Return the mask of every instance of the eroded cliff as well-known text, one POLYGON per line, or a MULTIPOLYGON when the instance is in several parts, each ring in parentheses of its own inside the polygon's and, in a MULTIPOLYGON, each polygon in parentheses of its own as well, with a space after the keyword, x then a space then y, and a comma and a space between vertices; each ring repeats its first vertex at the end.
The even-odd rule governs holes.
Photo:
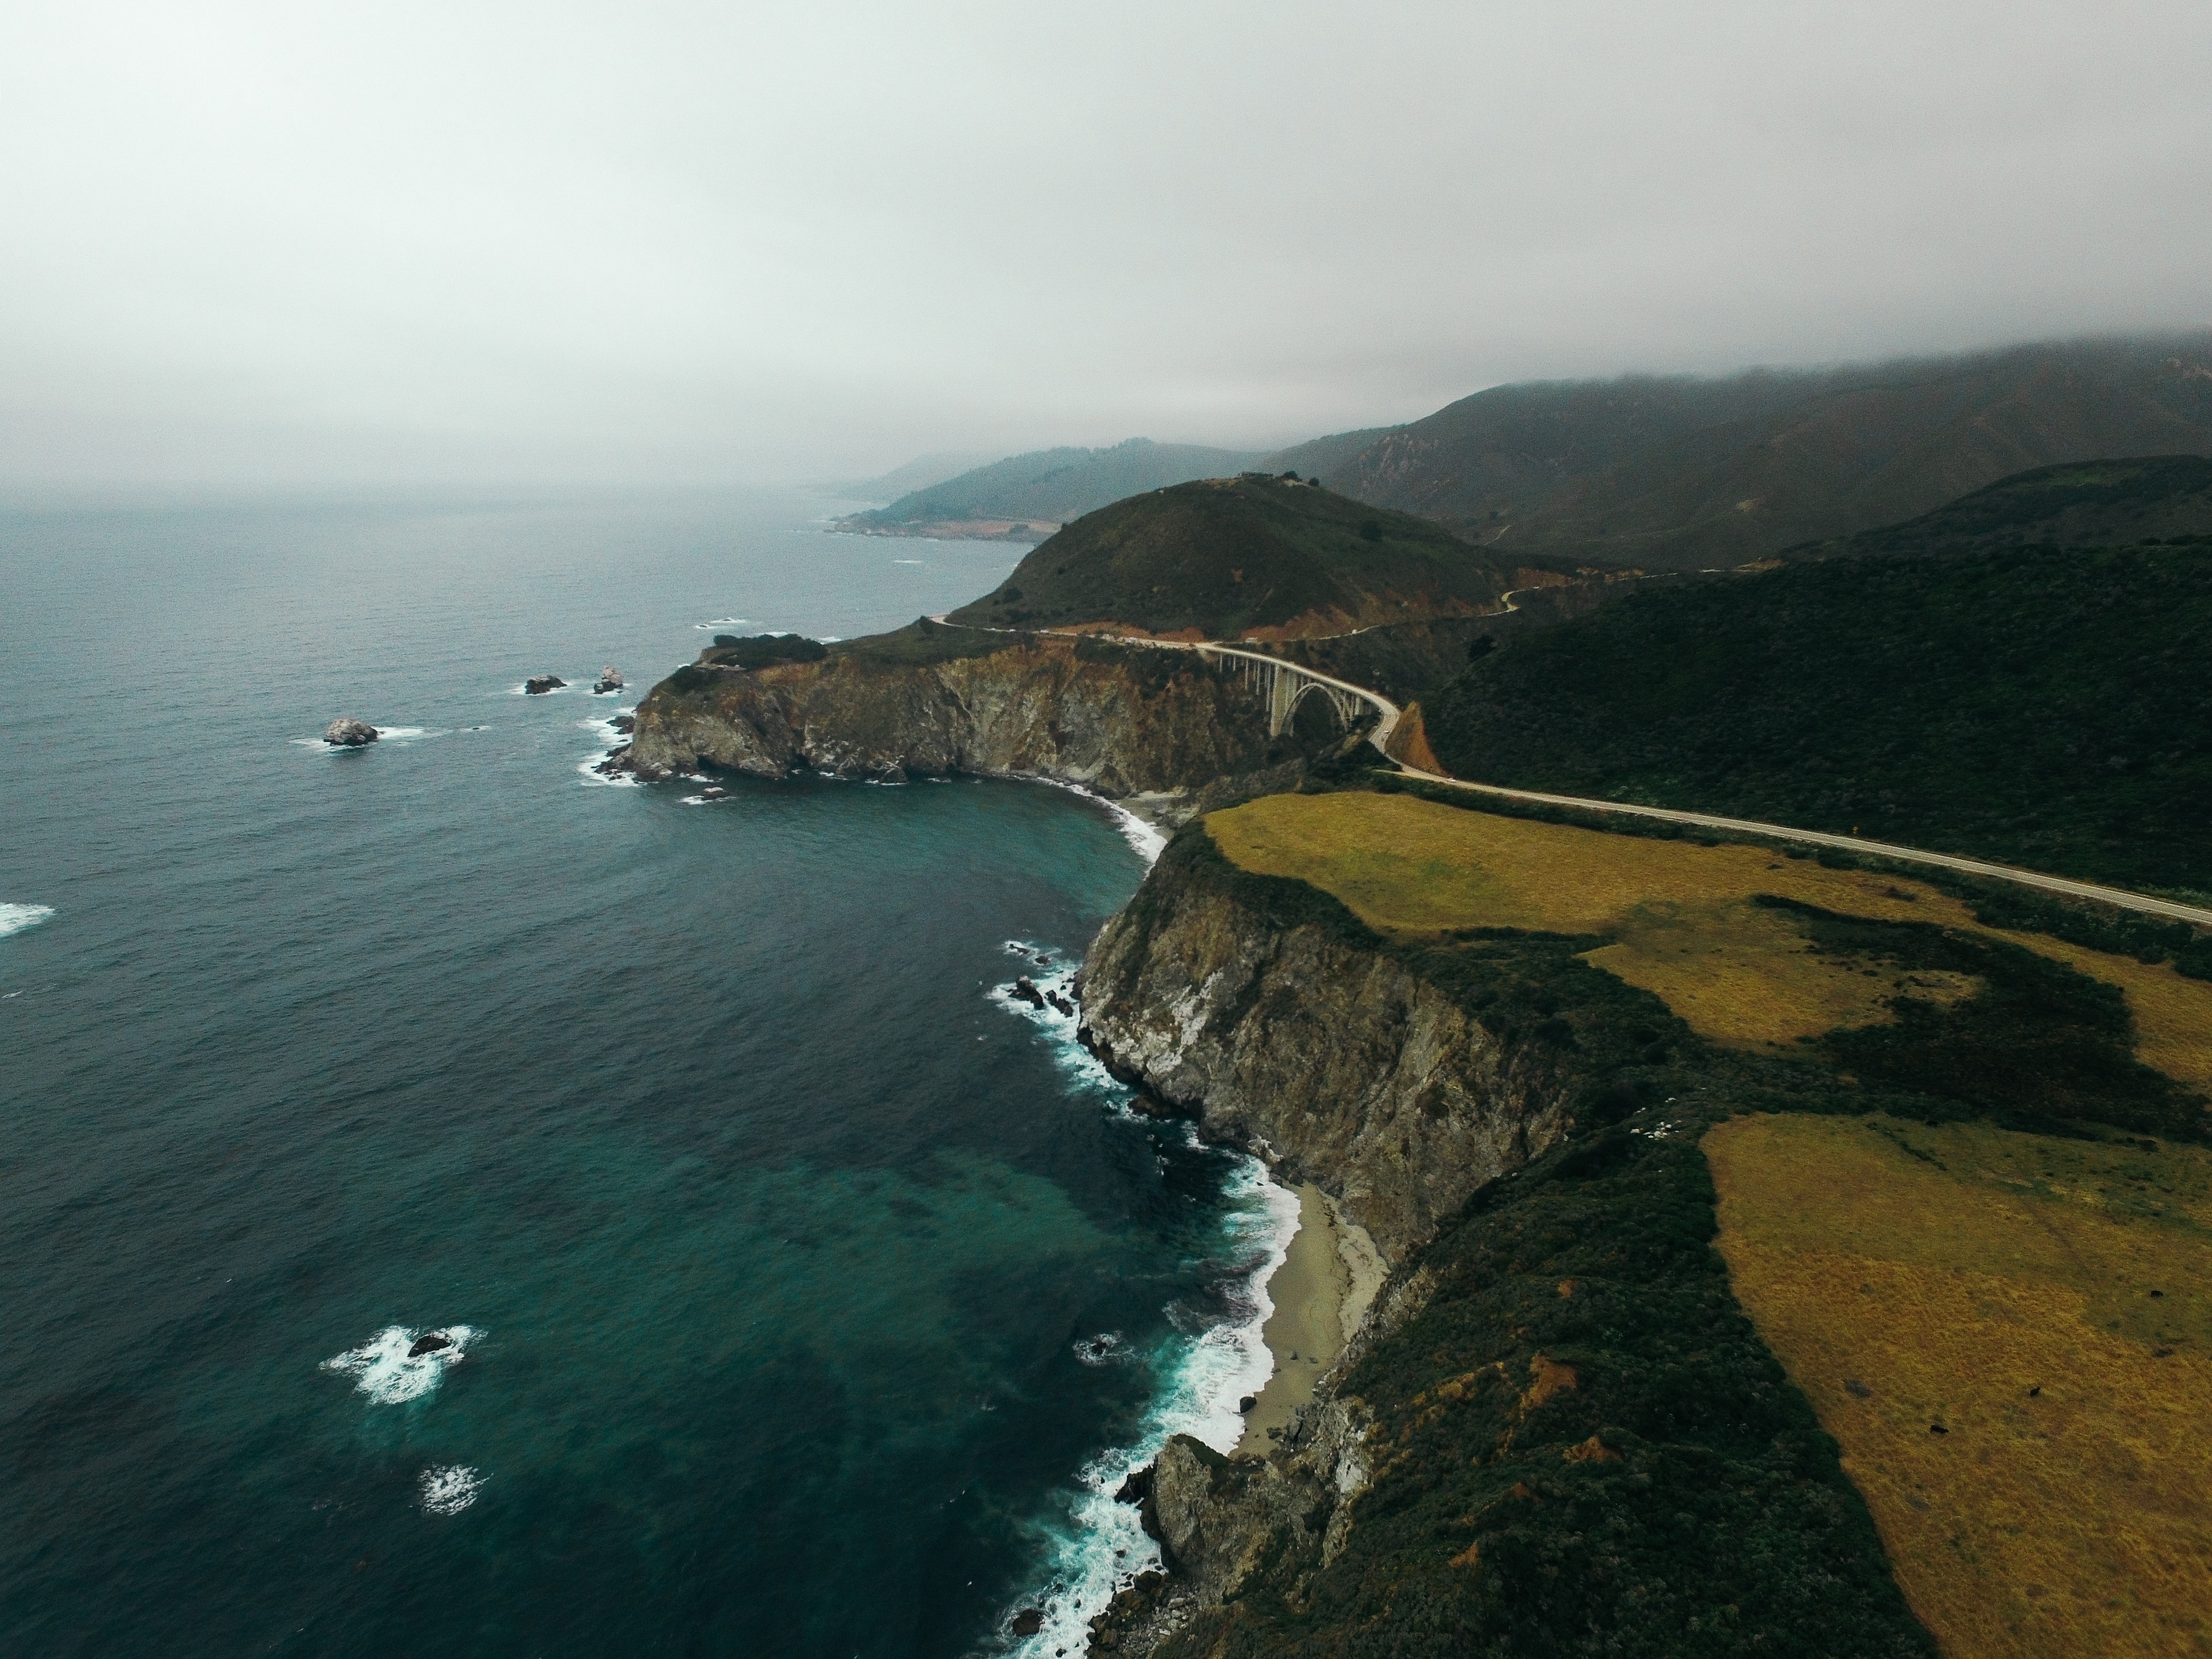
POLYGON ((1329 1189, 1373 1236, 1394 1271, 1367 1323, 1267 1455, 1224 1455, 1179 1437, 1130 1486, 1168 1567, 1137 1579, 1093 1622, 1093 1650, 1180 1659, 1483 1651, 1747 1654, 1785 1650, 1923 1658, 1933 1650, 1894 1587, 1873 1528, 1814 1418, 1736 1306, 1714 1250, 1711 1183, 1696 1142, 1706 1124, 1741 1109, 1803 1109, 1796 1072, 1755 1075, 1725 1065, 1661 1003, 1580 959, 1598 939, 1492 929, 1416 940, 1381 937, 1316 888, 1239 869, 1197 823, 1185 827, 1086 960, 1082 1002, 1086 1036, 1113 1068, 1159 1103, 1329 1189))
POLYGON ((1303 884, 1252 875, 1230 864, 1200 827, 1180 836, 1129 905, 1098 935, 1083 971, 1085 1039, 1115 1073, 1170 1107, 1197 1118, 1208 1137, 1252 1146, 1291 1176, 1319 1182, 1368 1232, 1394 1268, 1479 1188, 1554 1143, 1569 1126, 1586 1068, 1569 1062, 1558 996, 1526 985, 1526 965, 1475 945, 1408 951, 1374 934, 1335 901, 1303 884), (1496 983, 1476 983, 1487 968, 1497 968, 1496 983))
POLYGON ((1046 778, 1085 786, 1173 822, 1196 807, 1293 781, 1306 761, 1342 746, 1344 738, 1316 698, 1290 732, 1271 738, 1264 706, 1235 676, 1189 654, 1054 635, 1007 635, 921 623, 896 633, 831 648, 823 659, 745 669, 715 663, 714 652, 659 684, 638 708, 634 742, 619 763, 648 780, 712 766, 770 778, 804 769, 882 780, 957 773, 1046 778))

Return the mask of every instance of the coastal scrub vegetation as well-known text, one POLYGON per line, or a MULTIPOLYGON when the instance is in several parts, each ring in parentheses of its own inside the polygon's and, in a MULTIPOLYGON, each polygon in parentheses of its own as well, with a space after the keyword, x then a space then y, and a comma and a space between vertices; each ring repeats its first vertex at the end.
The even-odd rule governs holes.
POLYGON ((1517 787, 1763 819, 1991 859, 2137 889, 2205 896, 2212 871, 2212 678, 2203 674, 2202 641, 2212 629, 2212 544, 2093 550, 2030 549, 1943 557, 1833 559, 1697 585, 1644 591, 1485 655, 1424 705, 1426 735, 1437 755, 1458 775, 1517 787))

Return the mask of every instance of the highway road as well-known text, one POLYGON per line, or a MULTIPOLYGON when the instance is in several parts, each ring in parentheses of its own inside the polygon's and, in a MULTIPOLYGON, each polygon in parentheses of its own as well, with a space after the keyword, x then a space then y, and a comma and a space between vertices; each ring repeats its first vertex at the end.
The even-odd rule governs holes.
MULTIPOLYGON (((1983 860, 1848 836, 1692 811, 1522 790, 1450 777, 1399 763, 1403 774, 1435 785, 1499 798, 1595 812, 1655 819, 1698 828, 1826 848, 1905 863, 1944 868, 2099 902, 2145 915, 2212 927, 2212 909, 1983 860)), ((1376 692, 1249 648, 1214 643, 1120 637, 1123 642, 1266 661, 1359 697, 1377 710, 1380 719, 1369 740, 1387 756, 1387 743, 1402 715, 1399 707, 1376 692)))

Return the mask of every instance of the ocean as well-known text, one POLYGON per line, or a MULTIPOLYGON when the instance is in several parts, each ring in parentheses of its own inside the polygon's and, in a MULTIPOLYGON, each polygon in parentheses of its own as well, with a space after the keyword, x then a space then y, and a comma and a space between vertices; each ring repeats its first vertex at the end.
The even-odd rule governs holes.
POLYGON ((1237 1397, 1265 1378, 1263 1283, 1297 1209, 1251 1160, 1145 1116, 1073 1041, 1072 1021, 1005 994, 1018 972, 1056 985, 1141 877, 1152 837, 1074 791, 972 779, 888 787, 827 781, 610 785, 587 770, 612 739, 605 720, 719 630, 848 636, 891 627, 988 590, 1021 550, 823 534, 838 502, 763 491, 673 495, 18 503, 0 511, 0 616, 10 684, 0 785, 0 1650, 11 1655, 949 1655, 1080 1652, 1083 1622, 1157 1553, 1112 1491, 1172 1431, 1232 1443, 1237 1397), (386 732, 363 751, 331 752, 319 733, 342 714, 386 732), (625 671, 626 696, 590 695, 601 663, 625 671), (570 687, 531 698, 520 682, 544 672, 570 687))

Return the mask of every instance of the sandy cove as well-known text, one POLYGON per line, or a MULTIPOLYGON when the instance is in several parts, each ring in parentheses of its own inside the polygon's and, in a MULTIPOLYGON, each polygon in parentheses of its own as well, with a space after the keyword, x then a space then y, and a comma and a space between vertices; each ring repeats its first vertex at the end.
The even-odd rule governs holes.
POLYGON ((1236 1451, 1240 1455, 1263 1455, 1268 1449, 1270 1431, 1286 1427, 1295 1410, 1313 1400, 1315 1385, 1359 1328, 1387 1272, 1365 1231, 1345 1220, 1334 1200, 1316 1186, 1308 1182, 1297 1189, 1300 1207, 1298 1228, 1289 1243, 1285 1261, 1266 1283, 1274 1309, 1261 1333, 1273 1361, 1273 1370, 1247 1422, 1236 1451))

